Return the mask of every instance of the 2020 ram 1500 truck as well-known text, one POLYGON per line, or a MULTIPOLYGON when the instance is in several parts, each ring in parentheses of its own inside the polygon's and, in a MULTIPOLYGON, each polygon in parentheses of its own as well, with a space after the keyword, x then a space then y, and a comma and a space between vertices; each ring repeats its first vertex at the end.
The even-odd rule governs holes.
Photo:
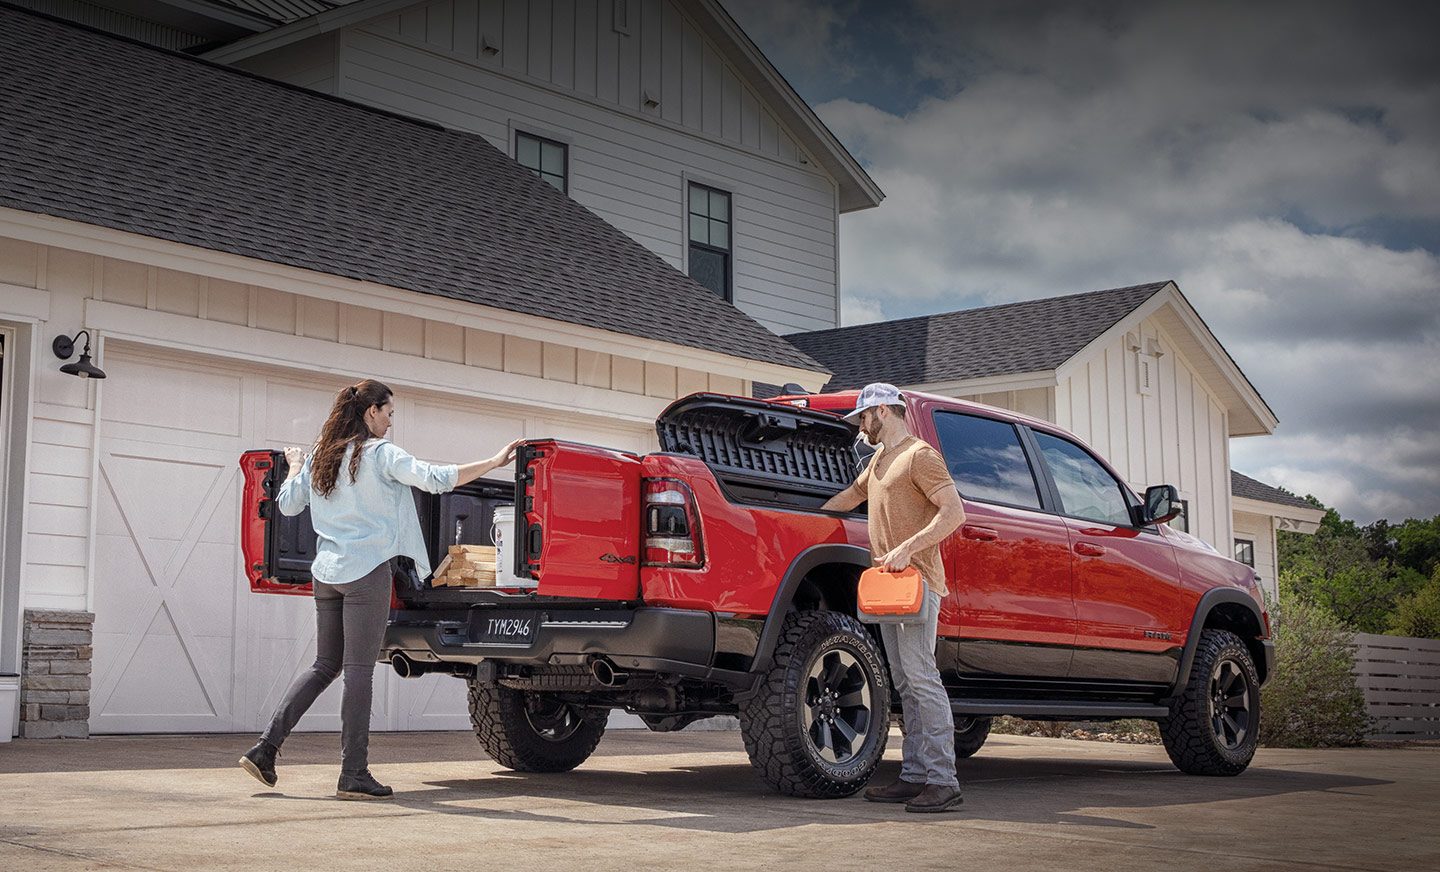
MULTIPOLYGON (((878 634, 855 618, 857 575, 871 564, 864 513, 833 513, 818 508, 863 469, 854 428, 839 417, 856 402, 850 392, 763 400, 700 393, 675 401, 656 421, 661 451, 645 455, 553 440, 528 441, 518 453, 514 486, 483 481, 440 496, 415 495, 435 563, 451 543, 488 544, 495 507, 514 504, 513 572, 533 588, 433 588, 424 580, 399 574, 381 655, 403 676, 442 671, 468 682, 471 720, 484 751, 504 766, 524 771, 564 771, 583 763, 600 741, 610 709, 626 709, 657 731, 678 730, 700 718, 737 713, 750 758, 763 779, 782 793, 812 797, 850 796, 867 782, 884 752, 895 699, 878 634)), ((1268 623, 1252 569, 1163 524, 1179 507, 1174 487, 1155 486, 1141 500, 1085 444, 1049 423, 978 404, 911 392, 905 397, 911 430, 942 452, 963 496, 968 520, 941 548, 951 591, 942 606, 937 657, 956 715, 956 755, 975 754, 998 714, 1060 720, 1154 719, 1173 762, 1189 774, 1234 775, 1245 769, 1254 753, 1260 720, 1259 691, 1273 660, 1268 623)), ((270 502, 286 471, 279 451, 247 452, 243 549, 252 590, 305 593, 314 538, 306 517, 281 518, 270 502)))

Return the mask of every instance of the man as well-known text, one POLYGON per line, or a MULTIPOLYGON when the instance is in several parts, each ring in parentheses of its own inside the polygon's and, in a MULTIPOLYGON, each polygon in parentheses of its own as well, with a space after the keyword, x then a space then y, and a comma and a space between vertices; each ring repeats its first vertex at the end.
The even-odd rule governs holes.
POLYGON ((901 699, 905 732, 900 779, 888 786, 868 788, 864 799, 877 802, 905 803, 908 812, 945 812, 962 802, 954 761, 954 721, 936 663, 935 652, 940 601, 947 589, 939 545, 966 520, 962 501, 940 453, 910 433, 905 418, 906 407, 897 387, 879 382, 865 387, 849 420, 857 420, 866 442, 880 447, 856 482, 824 504, 827 510, 849 511, 867 500, 871 551, 877 563, 894 572, 914 565, 928 588, 921 613, 915 622, 881 624, 881 634, 895 687, 901 699))

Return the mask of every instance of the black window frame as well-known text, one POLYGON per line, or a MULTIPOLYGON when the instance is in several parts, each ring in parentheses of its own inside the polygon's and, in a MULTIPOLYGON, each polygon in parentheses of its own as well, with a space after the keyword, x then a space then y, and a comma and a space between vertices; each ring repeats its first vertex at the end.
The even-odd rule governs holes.
POLYGON ((1168 524, 1173 528, 1190 535, 1194 535, 1191 530, 1190 500, 1183 499, 1178 501, 1181 507, 1181 512, 1173 519, 1168 524), (1174 520, 1183 519, 1184 523, 1183 527, 1175 527, 1174 520))
POLYGON ((529 172, 549 184, 548 176, 555 175, 546 172, 541 168, 528 166, 520 161, 520 142, 522 138, 533 140, 537 143, 541 166, 543 167, 544 146, 549 145, 559 147, 562 154, 562 172, 560 176, 562 185, 558 190, 568 196, 569 170, 569 144, 526 131, 516 129, 515 133, 514 158, 517 163, 529 172))
POLYGON ((734 212, 734 196, 732 192, 699 182, 687 180, 688 185, 685 200, 685 222, 684 231, 687 244, 686 255, 686 272, 689 276, 692 265, 691 250, 697 248, 709 253, 723 256, 725 260, 725 286, 720 298, 727 302, 733 302, 733 282, 735 237, 733 216, 734 212), (707 220, 716 220, 708 213, 708 200, 710 192, 725 195, 726 213, 724 221, 726 228, 728 245, 724 249, 706 242, 700 242, 693 239, 691 227, 693 217, 703 217, 707 220), (707 211, 702 215, 693 211, 694 194, 697 189, 705 191, 707 198, 707 211))
POLYGON ((1023 424, 1020 429, 1027 438, 1035 457, 1039 462, 1038 467, 1043 476, 1050 503, 1049 511, 1063 518, 1094 524, 1106 524, 1119 528, 1133 529, 1143 534, 1161 535, 1155 525, 1136 524, 1137 510, 1142 503, 1126 483, 1097 455, 1072 437, 1045 429, 1036 429, 1023 424), (1064 503, 1048 463, 1035 437, 1037 432, 1071 444, 1095 461, 1118 486, 1123 500, 1126 505, 1129 524, 1114 524, 1108 521, 1070 514, 1063 509, 1064 503))
POLYGON ((936 448, 946 462, 948 471, 949 461, 939 431, 939 415, 957 415, 992 421, 1009 426, 1015 434, 1035 486, 1038 505, 1032 506, 970 496, 956 483, 957 489, 965 502, 999 506, 1019 510, 1055 514, 1059 504, 1054 501, 1047 482, 1038 469, 1036 450, 1032 440, 1027 439, 1026 427, 1014 421, 995 416, 980 414, 974 411, 951 408, 941 406, 931 409, 931 427, 935 434, 936 448))
POLYGON ((1233 538, 1234 546, 1231 550, 1235 560, 1254 569, 1255 567, 1255 544, 1254 540, 1237 538, 1233 538), (1239 551, 1242 545, 1248 547, 1250 559, 1247 561, 1240 558, 1239 551))

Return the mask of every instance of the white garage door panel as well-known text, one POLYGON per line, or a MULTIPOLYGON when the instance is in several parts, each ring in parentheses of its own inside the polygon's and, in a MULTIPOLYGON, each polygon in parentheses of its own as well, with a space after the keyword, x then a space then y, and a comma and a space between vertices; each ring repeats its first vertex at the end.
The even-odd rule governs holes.
MULTIPOLYGON (((113 347, 106 355, 107 380, 102 410, 96 532, 95 639, 91 729, 94 733, 261 730, 293 679, 314 662, 314 602, 308 597, 251 594, 243 576, 238 545, 239 453, 252 447, 312 444, 343 380, 245 368, 207 360, 113 347)), ((489 456, 508 440, 522 436, 553 436, 635 450, 652 441, 647 426, 609 425, 594 417, 570 421, 518 404, 489 404, 403 390, 397 397, 395 440, 418 457, 444 462, 465 462, 489 456)), ((469 729, 465 683, 445 675, 402 680, 387 667, 377 666, 372 709, 373 729, 469 729)), ((337 730, 342 681, 336 680, 301 722, 301 730, 337 730)))
POLYGON ((92 727, 98 732, 162 729, 233 730, 235 590, 232 583, 237 559, 234 538, 238 507, 234 463, 228 452, 114 439, 102 441, 96 537, 97 575, 92 727), (163 727, 153 723, 156 715, 166 719, 163 727))
POLYGON ((314 443, 339 389, 345 386, 344 382, 318 382, 306 384, 271 378, 263 387, 264 395, 263 437, 256 443, 275 446, 294 445, 308 447, 314 443))
POLYGON ((233 373, 210 371, 187 366, 169 365, 150 359, 141 360, 125 356, 116 367, 112 367, 105 387, 104 416, 109 421, 132 423, 172 430, 183 430, 235 437, 242 431, 241 395, 241 377, 233 373))

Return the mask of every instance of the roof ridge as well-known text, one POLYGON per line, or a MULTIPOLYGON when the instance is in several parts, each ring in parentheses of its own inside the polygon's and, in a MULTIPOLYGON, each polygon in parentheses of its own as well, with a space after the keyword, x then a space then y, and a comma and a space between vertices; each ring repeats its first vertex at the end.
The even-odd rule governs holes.
POLYGON ((1050 302, 1075 299, 1103 294, 1111 294, 1148 288, 1153 288, 1157 291, 1173 281, 1168 279, 1160 282, 1143 283, 1129 286, 1072 293, 1048 297, 994 304, 986 306, 913 316, 876 322, 788 334, 783 334, 787 337, 816 336, 885 325, 897 325, 926 320, 959 315, 967 315, 1050 302))

